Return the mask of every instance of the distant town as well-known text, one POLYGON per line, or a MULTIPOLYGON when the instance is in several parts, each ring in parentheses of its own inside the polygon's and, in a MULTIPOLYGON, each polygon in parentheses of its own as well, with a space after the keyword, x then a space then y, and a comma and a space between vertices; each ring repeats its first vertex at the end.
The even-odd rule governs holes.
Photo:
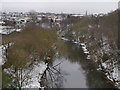
MULTIPOLYGON (((31 13, 27 12, 0 12, 0 18, 1 16, 0 20, 0 24, 2 25, 6 25, 9 24, 9 23, 18 25, 19 26, 24 25, 29 22, 30 22, 29 19, 29 14, 31 13)), ((69 17, 75 17, 73 18, 77 17, 81 18, 87 15, 87 13, 87 12, 84 14, 68 14, 60 13, 62 14, 47 13, 42 13, 36 12, 37 18, 38 18, 38 22, 43 21, 41 20, 47 19, 57 24, 61 22, 63 20, 64 20, 69 17)), ((98 17, 99 15, 100 17, 106 15, 102 13, 98 14, 94 14, 94 16, 98 17)), ((92 16, 90 15, 88 15, 88 16, 92 16)))

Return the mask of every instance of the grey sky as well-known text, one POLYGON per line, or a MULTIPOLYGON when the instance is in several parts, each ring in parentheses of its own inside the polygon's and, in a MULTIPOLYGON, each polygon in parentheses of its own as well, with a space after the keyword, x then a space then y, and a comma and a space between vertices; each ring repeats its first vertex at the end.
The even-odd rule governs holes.
POLYGON ((120 0, 2 0, 0 1, 7 2, 118 2, 120 0))
POLYGON ((80 13, 84 14, 87 10, 89 14, 90 13, 106 13, 117 9, 118 7, 118 1, 120 0, 95 0, 97 1, 93 0, 2 0, 2 10, 5 11, 28 11, 33 10, 41 12, 50 12, 59 13, 63 12, 68 13, 80 13))

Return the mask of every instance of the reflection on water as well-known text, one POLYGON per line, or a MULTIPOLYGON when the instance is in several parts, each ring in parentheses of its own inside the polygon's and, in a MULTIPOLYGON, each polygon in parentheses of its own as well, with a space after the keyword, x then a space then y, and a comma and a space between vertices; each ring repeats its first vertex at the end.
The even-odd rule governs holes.
POLYGON ((95 69, 95 63, 94 63, 90 60, 86 60, 82 50, 81 47, 78 46, 69 42, 66 42, 66 43, 68 47, 68 53, 63 56, 59 59, 58 58, 54 60, 50 66, 49 64, 49 69, 45 72, 44 79, 42 79, 42 85, 47 87, 56 88, 56 87, 59 88, 114 88, 113 82, 112 84, 108 79, 107 79, 103 73, 99 72, 95 69), (57 66, 53 68, 54 65, 56 65, 57 66))
POLYGON ((55 66, 49 66, 45 72, 44 73, 41 79, 41 82, 40 83, 42 87, 49 88, 49 87, 52 88, 56 88, 63 87, 63 82, 64 78, 62 72, 60 68, 56 68, 56 66, 60 65, 59 64, 55 66))

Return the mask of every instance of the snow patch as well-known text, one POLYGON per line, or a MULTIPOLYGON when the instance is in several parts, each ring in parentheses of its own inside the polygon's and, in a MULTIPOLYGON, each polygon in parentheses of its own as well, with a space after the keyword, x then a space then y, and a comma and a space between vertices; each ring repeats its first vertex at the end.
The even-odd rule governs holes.
POLYGON ((0 34, 4 34, 5 35, 10 34, 15 31, 18 32, 22 31, 20 30, 22 29, 13 29, 12 27, 8 26, 0 26, 0 34))
POLYGON ((3 63, 3 62, 2 59, 3 61, 2 56, 2 46, 0 46, 0 67, 3 63))
POLYGON ((65 38, 61 38, 62 40, 69 41, 69 40, 65 38))
POLYGON ((39 81, 40 83, 40 79, 42 75, 46 69, 47 68, 47 64, 46 64, 43 62, 39 63, 38 65, 34 65, 32 70, 29 74, 29 75, 31 78, 31 79, 28 83, 28 85, 25 85, 21 88, 29 88, 27 87, 32 88, 41 88, 39 81))

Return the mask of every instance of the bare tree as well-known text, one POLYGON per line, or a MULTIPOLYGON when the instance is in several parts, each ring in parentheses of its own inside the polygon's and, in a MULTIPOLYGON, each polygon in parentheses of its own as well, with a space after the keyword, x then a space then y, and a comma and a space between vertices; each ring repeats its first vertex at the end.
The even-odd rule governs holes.
POLYGON ((37 12, 36 12, 33 10, 29 12, 29 14, 30 22, 35 23, 38 21, 37 14, 37 12))

